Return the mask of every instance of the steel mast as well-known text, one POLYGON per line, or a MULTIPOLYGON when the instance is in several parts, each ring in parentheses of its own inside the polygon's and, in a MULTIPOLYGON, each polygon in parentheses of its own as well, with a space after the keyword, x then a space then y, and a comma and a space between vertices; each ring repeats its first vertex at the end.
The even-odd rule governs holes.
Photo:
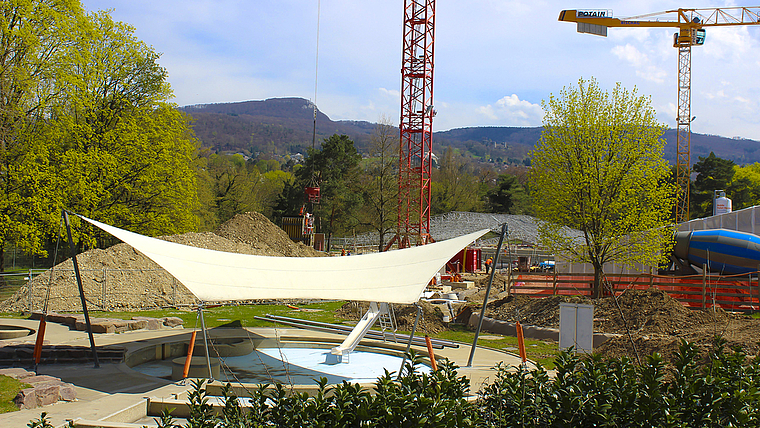
POLYGON ((433 102, 434 32, 435 0, 405 0, 404 14, 401 98, 398 200, 399 204, 397 234, 391 243, 397 239, 399 248, 430 243, 431 185, 432 161, 432 120, 435 114, 433 102))

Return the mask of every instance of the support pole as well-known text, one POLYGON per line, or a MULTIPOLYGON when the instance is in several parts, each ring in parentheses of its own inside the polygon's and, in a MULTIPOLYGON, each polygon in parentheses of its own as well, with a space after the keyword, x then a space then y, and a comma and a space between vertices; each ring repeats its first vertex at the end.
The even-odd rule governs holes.
POLYGON ((183 370, 183 379, 187 378, 191 364, 193 354, 197 331, 195 330, 191 333, 191 337, 189 345, 185 363, 183 370))
POLYGON ((203 313, 203 302, 198 307, 204 338, 205 349, 207 362, 208 374, 208 379, 213 381, 213 375, 211 370, 210 355, 208 344, 207 330, 205 325, 205 321, 203 313))
MULTIPOLYGON (((492 269, 487 288, 482 307, 480 313, 479 320, 475 335, 469 356, 468 362, 466 367, 471 367, 474 356, 474 354, 481 329, 488 300, 495 274, 495 269, 492 269)), ((494 260, 494 267, 499 263, 499 258, 505 235, 507 234, 507 224, 503 223, 502 225, 500 238, 497 247, 496 254, 494 260)), ((511 271, 511 266, 509 268, 511 271)))
POLYGON ((406 359, 406 355, 410 352, 411 346, 416 330, 419 320, 422 314, 422 309, 416 302, 414 307, 417 307, 417 313, 409 339, 404 356, 402 359, 401 367, 400 368, 398 378, 400 379, 403 373, 403 370, 406 359))
POLYGON ((46 315, 47 314, 43 313, 40 318, 39 328, 38 328, 33 357, 34 355, 35 372, 37 372, 37 367, 40 362, 42 350, 44 342, 44 338, 46 326, 46 315))
POLYGON ((88 310, 87 309, 81 276, 77 259, 77 250, 74 244, 69 221, 68 213, 65 209, 63 212, 63 216, 67 231, 69 241, 71 258, 73 262, 75 274, 78 286, 82 306, 83 310, 92 353, 94 361, 94 367, 99 368, 100 367, 96 349, 88 310))

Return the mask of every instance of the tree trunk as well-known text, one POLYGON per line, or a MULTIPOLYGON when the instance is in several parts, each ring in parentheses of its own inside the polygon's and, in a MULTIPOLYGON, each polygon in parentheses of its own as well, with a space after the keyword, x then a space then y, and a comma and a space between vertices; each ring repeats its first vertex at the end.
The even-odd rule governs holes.
POLYGON ((592 298, 595 299, 601 298, 603 294, 602 289, 603 267, 595 263, 594 264, 594 278, 592 294, 592 298))

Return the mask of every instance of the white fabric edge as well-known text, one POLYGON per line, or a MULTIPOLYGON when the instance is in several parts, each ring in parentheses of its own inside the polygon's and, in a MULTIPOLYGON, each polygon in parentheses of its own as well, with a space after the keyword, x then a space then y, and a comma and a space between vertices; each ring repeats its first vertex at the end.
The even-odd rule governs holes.
POLYGON ((224 252, 188 246, 138 234, 77 215, 81 218, 126 243, 165 269, 202 301, 309 299, 369 301, 408 304, 416 302, 435 273, 462 249, 489 231, 485 229, 455 238, 422 246, 384 252, 342 257, 271 257, 224 252))

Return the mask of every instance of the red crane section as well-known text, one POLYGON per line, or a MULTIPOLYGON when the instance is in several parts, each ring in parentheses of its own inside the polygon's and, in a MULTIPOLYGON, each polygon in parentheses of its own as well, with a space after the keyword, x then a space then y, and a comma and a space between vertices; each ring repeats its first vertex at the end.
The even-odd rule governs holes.
POLYGON ((397 239, 400 248, 424 244, 430 241, 430 221, 432 154, 432 120, 435 114, 433 107, 434 28, 435 0, 405 0, 402 68, 399 166, 399 203, 397 239))

